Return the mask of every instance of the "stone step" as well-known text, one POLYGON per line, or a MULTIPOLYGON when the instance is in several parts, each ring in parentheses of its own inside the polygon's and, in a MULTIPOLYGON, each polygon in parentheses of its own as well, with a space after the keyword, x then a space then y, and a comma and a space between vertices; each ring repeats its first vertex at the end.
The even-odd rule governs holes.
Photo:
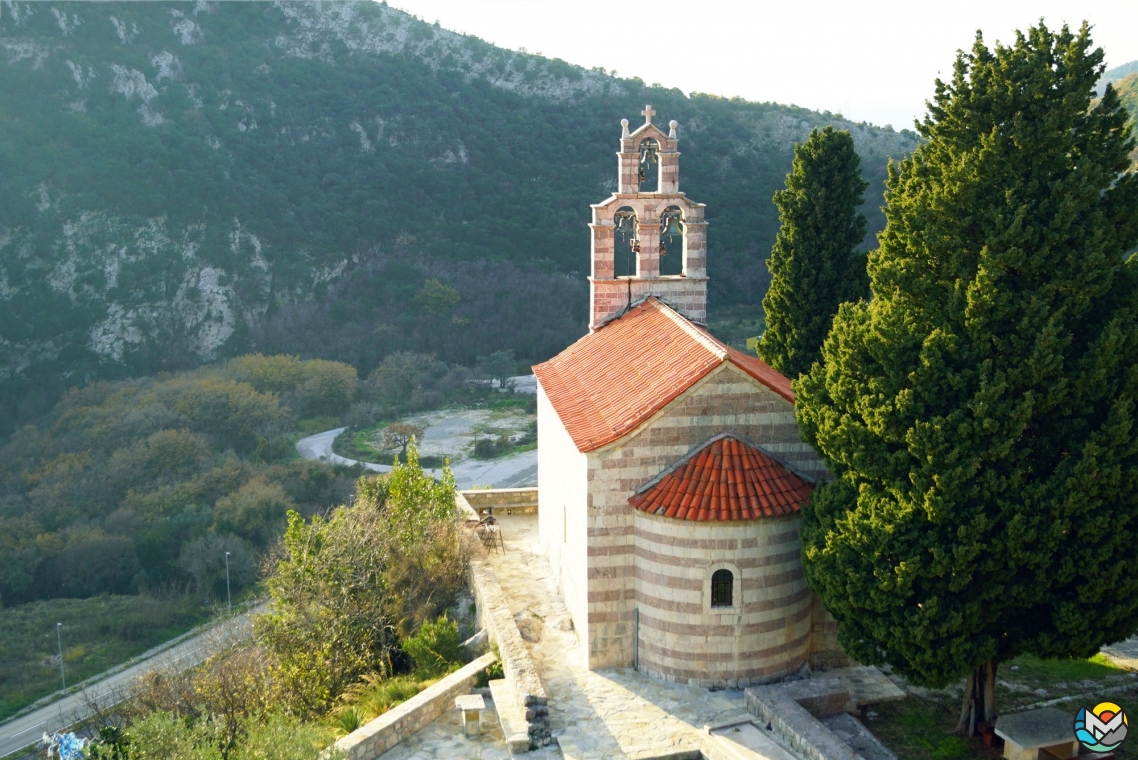
POLYGON ((780 745, 765 731, 753 722, 708 729, 715 745, 713 760, 800 760, 797 756, 780 745))
POLYGON ((489 681, 489 688, 508 750, 512 754, 520 754, 530 751, 530 740, 527 723, 524 714, 517 705, 513 693, 505 679, 489 681))
POLYGON ((839 678, 848 691, 851 699, 859 709, 867 706, 905 699, 906 693, 875 666, 854 666, 823 672, 820 676, 839 678))

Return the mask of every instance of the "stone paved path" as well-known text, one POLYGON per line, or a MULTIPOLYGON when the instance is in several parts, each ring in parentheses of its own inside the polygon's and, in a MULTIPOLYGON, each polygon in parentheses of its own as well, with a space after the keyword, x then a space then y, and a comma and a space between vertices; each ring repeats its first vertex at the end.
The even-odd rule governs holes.
POLYGON ((573 760, 612 758, 700 757, 700 750, 711 751, 710 737, 701 729, 706 725, 753 718, 745 709, 742 690, 711 692, 705 689, 664 683, 628 669, 588 671, 562 599, 553 584, 552 571, 539 546, 536 515, 499 517, 507 552, 490 554, 490 559, 515 616, 530 620, 522 626, 528 630, 529 649, 550 699, 551 724, 565 758, 573 760))
MULTIPOLYGON (((493 701, 486 697, 487 709, 481 713, 481 736, 475 739, 468 739, 463 735, 460 712, 456 710, 449 711, 394 748, 381 755, 382 760, 509 760, 511 756, 508 751, 494 709, 493 701)), ((556 746, 525 755, 527 760, 551 760, 562 756, 556 746)))
POLYGON ((1131 670, 1138 671, 1138 637, 1131 638, 1102 648, 1101 652, 1119 667, 1131 670))
MULTIPOLYGON (((703 730, 704 725, 752 719, 744 707, 742 691, 718 691, 668 684, 626 669, 589 672, 584 666, 568 614, 552 580, 551 568, 538 547, 536 516, 500 516, 507 552, 490 554, 492 564, 515 615, 523 619, 530 651, 548 694, 553 733, 558 743, 523 756, 530 760, 604 760, 701 757, 701 749, 711 755, 711 738, 703 730)), ((454 758, 505 760, 509 755, 492 709, 486 710, 482 718, 483 736, 474 741, 463 738, 457 711, 451 711, 382 756, 382 760, 450 760, 454 758)))

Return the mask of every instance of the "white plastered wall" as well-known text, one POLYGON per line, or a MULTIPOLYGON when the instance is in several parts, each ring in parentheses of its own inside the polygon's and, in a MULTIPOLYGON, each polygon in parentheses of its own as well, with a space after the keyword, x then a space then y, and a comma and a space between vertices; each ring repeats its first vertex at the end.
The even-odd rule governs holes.
POLYGON ((587 456, 577 449, 539 382, 537 390, 538 442, 538 512, 540 540, 573 621, 581 647, 587 648, 588 636, 587 561, 587 528, 586 521, 588 497, 587 456))

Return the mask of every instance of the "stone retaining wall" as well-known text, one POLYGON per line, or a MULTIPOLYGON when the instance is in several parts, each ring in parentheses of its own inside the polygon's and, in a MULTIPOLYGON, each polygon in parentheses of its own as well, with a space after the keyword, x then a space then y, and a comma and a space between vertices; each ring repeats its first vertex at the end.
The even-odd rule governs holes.
POLYGON ((485 510, 492 514, 536 514, 538 510, 538 488, 504 488, 502 489, 487 489, 462 491, 461 493, 471 507, 477 512, 485 510))
POLYGON ((838 678, 817 678, 745 689, 745 702, 748 710, 762 721, 766 721, 797 753, 810 760, 864 760, 861 756, 815 717, 846 711, 851 707, 849 692, 838 678))
POLYGON ((448 710, 455 709, 455 697, 471 693, 476 675, 498 659, 494 653, 487 653, 429 687, 415 696, 337 741, 335 745, 336 749, 344 752, 349 760, 372 760, 426 726, 448 710))
MULTIPOLYGON (((473 540, 470 568, 470 587, 475 596, 479 625, 487 631, 491 641, 495 643, 503 666, 504 678, 510 688, 517 708, 524 716, 528 729, 531 749, 550 744, 551 732, 548 708, 548 699, 499 583, 480 542, 473 540)), ((456 495, 456 504, 460 512, 472 520, 476 515, 464 492, 456 495)))

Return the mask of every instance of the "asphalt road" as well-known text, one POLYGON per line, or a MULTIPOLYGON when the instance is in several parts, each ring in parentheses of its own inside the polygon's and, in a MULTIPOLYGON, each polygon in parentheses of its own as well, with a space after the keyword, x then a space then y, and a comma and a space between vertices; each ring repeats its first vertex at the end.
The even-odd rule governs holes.
POLYGON ((153 669, 169 669, 184 670, 200 663, 211 655, 252 635, 251 616, 263 610, 259 607, 248 612, 238 615, 151 657, 42 708, 0 724, 0 757, 4 757, 39 740, 44 732, 50 734, 64 729, 90 716, 95 705, 102 709, 112 706, 122 700, 134 679, 153 669))
MULTIPOLYGON (((457 488, 464 489, 480 484, 486 484, 498 488, 528 487, 537 485, 537 452, 531 450, 500 459, 490 460, 480 460, 468 459, 451 465, 457 488)), ((356 461, 336 454, 332 450, 332 444, 335 438, 347 428, 341 427, 304 438, 295 445, 302 458, 347 465, 360 464, 371 471, 380 472, 390 471, 390 466, 356 461)), ((536 393, 536 381, 533 375, 511 377, 516 393, 536 393)), ((440 440, 441 433, 432 433, 431 441, 440 440)), ((454 442, 457 448, 467 442, 456 438, 454 442)), ((448 435, 443 433, 441 439, 445 441, 448 435)), ((431 471, 433 475, 438 476, 438 471, 431 471)))
MULTIPOLYGON (((469 488, 477 484, 489 484, 497 488, 523 487, 536 485, 537 472, 536 452, 532 450, 495 460, 466 460, 451 467, 458 489, 469 488)), ((331 450, 332 442, 346 428, 337 428, 302 439, 295 445, 302 458, 347 465, 361 464, 370 470, 378 472, 390 471, 390 466, 356 461, 336 454, 331 450)), ((432 470, 432 474, 437 476, 439 472, 432 470)))

